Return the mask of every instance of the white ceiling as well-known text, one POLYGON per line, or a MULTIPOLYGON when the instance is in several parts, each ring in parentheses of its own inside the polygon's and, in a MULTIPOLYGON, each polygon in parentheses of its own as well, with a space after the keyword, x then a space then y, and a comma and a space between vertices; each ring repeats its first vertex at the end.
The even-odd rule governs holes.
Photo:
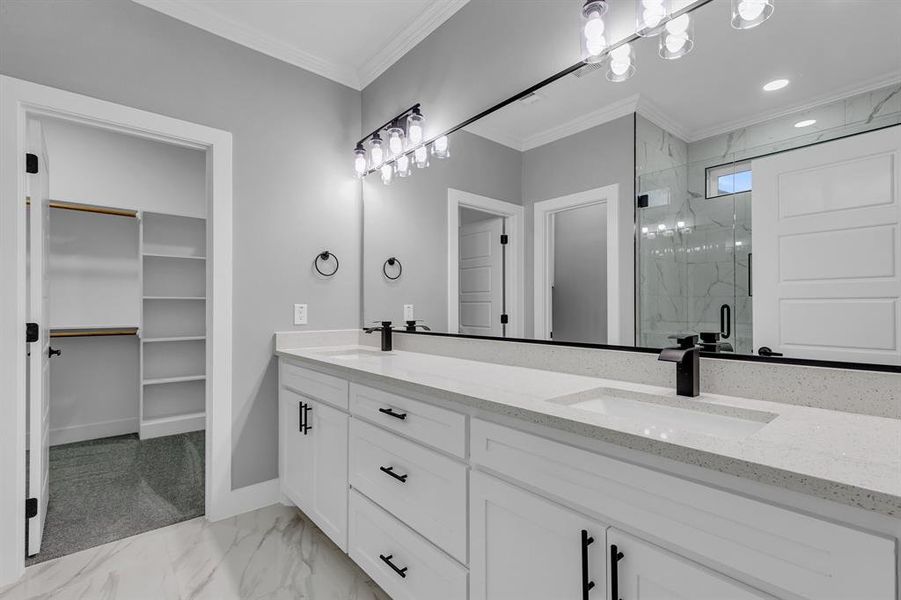
POLYGON ((256 50, 359 90, 367 85, 466 4, 467 0, 133 0, 143 5, 256 50))
POLYGON ((616 84, 606 81, 603 68, 579 78, 570 74, 539 91, 540 101, 530 103, 518 102, 471 125, 466 129, 522 151, 530 149, 638 110, 688 142, 799 111, 809 111, 813 106, 901 81, 901 35, 897 34, 901 17, 901 0, 776 0, 774 16, 757 28, 738 32, 730 27, 730 2, 717 0, 695 11, 695 47, 689 55, 671 62, 657 57, 658 37, 635 42, 637 73, 630 81, 616 84), (761 90, 763 83, 782 77, 792 80, 784 90, 768 93, 761 90))

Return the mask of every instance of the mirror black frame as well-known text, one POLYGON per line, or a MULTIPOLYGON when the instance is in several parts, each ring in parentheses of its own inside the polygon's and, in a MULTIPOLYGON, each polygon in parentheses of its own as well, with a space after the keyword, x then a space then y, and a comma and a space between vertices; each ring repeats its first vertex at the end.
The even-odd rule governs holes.
MULTIPOLYGON (((901 373, 901 365, 892 365, 784 357, 772 357, 749 354, 736 354, 701 352, 701 357, 706 358, 759 363, 803 366, 878 372, 901 373)), ((591 349, 597 349, 650 354, 658 354, 662 349, 636 346, 628 346, 520 338, 485 336, 443 332, 394 330, 400 334, 511 342, 591 349)), ((587 61, 580 61, 562 70, 518 93, 465 120, 445 131, 429 139, 424 143, 429 144, 441 137, 450 135, 493 113, 498 111, 571 74, 586 65, 587 61)), ((673 12, 672 19, 699 9, 715 0, 697 0, 682 9, 673 12)), ((634 42, 644 38, 635 33, 605 49, 604 56, 621 45, 634 42)))

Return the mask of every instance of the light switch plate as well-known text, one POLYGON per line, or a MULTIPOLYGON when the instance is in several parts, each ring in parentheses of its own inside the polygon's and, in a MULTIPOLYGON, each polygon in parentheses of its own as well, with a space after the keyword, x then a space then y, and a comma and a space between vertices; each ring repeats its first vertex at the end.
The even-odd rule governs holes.
POLYGON ((410 304, 405 304, 403 307, 404 321, 410 321, 415 319, 414 312, 414 305, 410 304))
POLYGON ((308 321, 307 312, 307 304, 294 304, 294 325, 306 325, 308 321))

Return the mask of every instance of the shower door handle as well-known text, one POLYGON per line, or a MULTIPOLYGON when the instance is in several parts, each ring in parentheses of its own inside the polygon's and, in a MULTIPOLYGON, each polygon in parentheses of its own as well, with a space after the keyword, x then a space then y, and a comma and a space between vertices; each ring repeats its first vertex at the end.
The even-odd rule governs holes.
POLYGON ((728 339, 731 334, 731 306, 727 304, 723 304, 720 308, 720 331, 722 339, 728 339))

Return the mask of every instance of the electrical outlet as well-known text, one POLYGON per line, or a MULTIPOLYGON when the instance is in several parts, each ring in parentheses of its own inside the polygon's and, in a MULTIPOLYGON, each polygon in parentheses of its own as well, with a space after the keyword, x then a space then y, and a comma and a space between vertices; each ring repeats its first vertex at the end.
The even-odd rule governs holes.
POLYGON ((404 321, 410 321, 415 319, 414 312, 414 305, 410 304, 405 304, 403 307, 404 321))
POLYGON ((294 325, 306 325, 308 321, 307 310, 307 304, 294 304, 294 325))

